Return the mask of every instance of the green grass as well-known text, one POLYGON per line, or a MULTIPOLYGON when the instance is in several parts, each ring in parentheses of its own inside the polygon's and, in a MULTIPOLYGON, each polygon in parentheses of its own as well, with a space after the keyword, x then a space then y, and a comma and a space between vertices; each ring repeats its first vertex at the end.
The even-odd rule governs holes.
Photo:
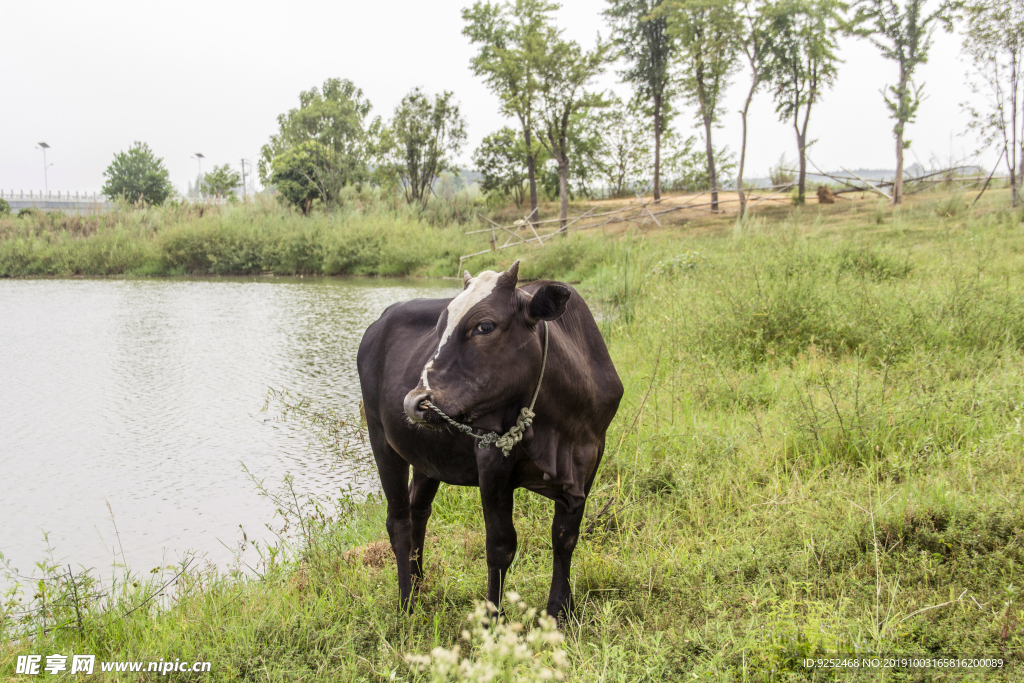
POLYGON ((41 213, 21 218, 0 216, 0 277, 96 275, 101 276, 125 276, 295 274, 400 276, 405 275, 454 275, 459 256, 477 249, 478 241, 464 235, 464 226, 438 227, 425 219, 423 214, 400 207, 361 211, 356 208, 334 214, 319 214, 306 218, 267 199, 244 205, 210 206, 170 206, 141 209, 124 207, 102 216, 83 217, 41 213))
MULTIPOLYGON (((1020 597, 1024 551, 1024 231, 1020 215, 998 207, 1006 195, 993 192, 976 212, 949 197, 929 198, 896 212, 866 202, 766 211, 737 226, 718 218, 677 230, 573 237, 525 256, 523 274, 575 279, 601 315, 601 326, 626 390, 596 483, 572 570, 577 609, 564 631, 570 681, 778 680, 850 680, 852 671, 807 671, 801 658, 837 652, 994 655, 1016 665, 1000 672, 917 670, 875 671, 869 680, 1015 680, 1024 677, 1020 597)), ((83 651, 105 659, 185 659, 213 661, 213 671, 194 680, 417 680, 404 655, 455 645, 485 584, 483 524, 476 490, 442 487, 435 504, 426 551, 427 579, 414 616, 398 616, 395 566, 373 567, 345 557, 346 550, 385 538, 381 501, 342 501, 328 512, 290 511, 303 542, 272 557, 263 549, 262 579, 190 569, 179 578, 176 599, 165 610, 147 606, 123 616, 147 594, 145 583, 82 607, 81 626, 72 608, 56 606, 19 626, 10 616, 1 621, 0 676, 13 672, 16 654, 83 651)), ((519 490, 515 514, 521 544, 508 583, 530 605, 544 605, 550 578, 550 502, 519 490)), ((67 580, 33 603, 70 604, 67 580)), ((464 642, 462 656, 488 657, 464 642)), ((252 565, 257 551, 251 547, 241 555, 252 565)))

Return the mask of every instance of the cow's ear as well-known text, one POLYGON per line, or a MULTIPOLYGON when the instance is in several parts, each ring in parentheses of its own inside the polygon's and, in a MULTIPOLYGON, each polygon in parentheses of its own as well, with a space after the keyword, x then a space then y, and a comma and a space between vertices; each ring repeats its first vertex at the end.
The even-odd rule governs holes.
POLYGON ((463 274, 464 288, 468 287, 469 283, 472 278, 471 273, 467 270, 465 270, 463 274))
POLYGON ((567 303, 571 295, 571 289, 561 284, 551 283, 544 286, 534 293, 528 305, 527 313, 530 319, 534 321, 546 320, 550 321, 559 318, 565 311, 567 303))

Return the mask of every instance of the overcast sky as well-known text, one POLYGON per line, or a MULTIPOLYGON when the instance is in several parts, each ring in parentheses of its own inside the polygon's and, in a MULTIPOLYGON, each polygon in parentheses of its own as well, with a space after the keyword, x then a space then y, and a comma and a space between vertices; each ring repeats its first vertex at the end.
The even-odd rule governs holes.
MULTIPOLYGON (((55 191, 97 191, 113 155, 141 139, 163 158, 174 184, 181 190, 197 175, 196 151, 205 154, 204 171, 224 162, 238 168, 241 158, 255 161, 261 147, 276 128, 276 116, 296 106, 298 93, 334 76, 352 80, 375 105, 372 114, 389 117, 403 96, 416 85, 430 92, 453 90, 468 122, 469 143, 462 155, 464 163, 483 137, 504 125, 496 99, 468 69, 473 49, 463 36, 460 10, 472 0, 397 1, 392 3, 183 0, 174 4, 109 1, 33 3, 11 0, 4 5, 0 61, 4 83, 0 119, 0 188, 40 191, 44 183, 40 141, 48 142, 49 188, 55 191)), ((879 88, 895 79, 895 66, 864 40, 846 39, 839 46, 843 64, 835 87, 812 113, 808 137, 818 140, 809 154, 819 167, 894 168, 892 128, 879 88)), ((919 69, 927 97, 907 135, 913 142, 907 164, 968 155, 978 146, 972 136, 962 136, 967 120, 959 105, 972 97, 966 85, 966 64, 959 59, 959 36, 938 34, 930 62, 919 69)), ((763 175, 782 153, 795 156, 793 127, 777 122, 769 93, 760 93, 752 107, 747 176, 763 175)), ((567 35, 587 46, 609 32, 600 15, 603 1, 566 0, 556 19, 567 35)), ((747 71, 740 70, 729 93, 726 116, 714 142, 738 149, 739 111, 746 89, 747 71)), ((612 69, 598 84, 629 96, 612 69)), ((676 126, 689 129, 694 112, 683 109, 676 126)), ((991 165, 995 154, 980 157, 991 165)))

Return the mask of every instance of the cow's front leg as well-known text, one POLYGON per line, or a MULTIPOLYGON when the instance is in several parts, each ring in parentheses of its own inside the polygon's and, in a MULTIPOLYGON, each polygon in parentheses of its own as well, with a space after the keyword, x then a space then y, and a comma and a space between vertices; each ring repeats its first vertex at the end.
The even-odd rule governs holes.
POLYGON ((400 596, 400 609, 410 613, 415 605, 412 593, 411 566, 410 556, 412 549, 412 523, 410 515, 409 474, 409 465, 387 442, 382 425, 368 421, 368 428, 371 445, 387 504, 386 528, 395 555, 398 575, 400 596))
POLYGON ((506 574, 515 556, 517 548, 517 536, 513 521, 513 508, 514 488, 512 484, 513 458, 504 456, 498 448, 477 449, 477 463, 486 537, 486 558, 488 570, 487 599, 496 607, 500 605, 506 574))
POLYGON ((440 482, 419 471, 414 468, 410 490, 410 513, 412 526, 411 565, 412 578, 415 583, 423 578, 424 562, 423 556, 425 535, 428 521, 432 512, 432 502, 438 490, 440 482))

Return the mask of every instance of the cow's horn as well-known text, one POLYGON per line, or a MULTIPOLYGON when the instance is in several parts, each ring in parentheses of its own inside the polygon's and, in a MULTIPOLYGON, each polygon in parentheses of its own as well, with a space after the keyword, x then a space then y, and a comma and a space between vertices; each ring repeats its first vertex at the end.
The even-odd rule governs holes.
POLYGON ((470 280, 472 279, 472 277, 469 271, 465 270, 463 274, 463 277, 464 285, 468 285, 470 280))
POLYGON ((518 282, 518 274, 520 261, 516 260, 508 269, 505 274, 513 286, 518 282))

